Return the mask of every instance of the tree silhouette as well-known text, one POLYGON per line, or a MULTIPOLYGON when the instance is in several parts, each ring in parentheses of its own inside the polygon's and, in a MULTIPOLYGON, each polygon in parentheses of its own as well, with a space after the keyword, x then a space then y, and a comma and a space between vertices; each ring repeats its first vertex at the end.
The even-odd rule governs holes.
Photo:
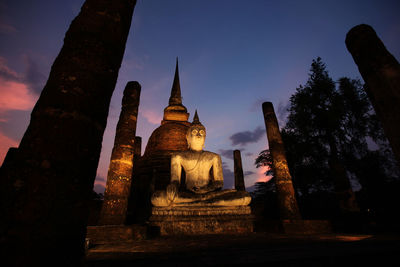
MULTIPOLYGON (((288 163, 298 195, 302 199, 308 199, 309 195, 318 192, 334 192, 339 198, 341 211, 355 211, 357 208, 351 188, 350 180, 356 180, 368 194, 370 199, 377 199, 385 182, 392 180, 399 176, 394 159, 380 125, 360 81, 344 77, 340 79, 335 83, 329 75, 320 57, 312 61, 308 80, 304 86, 300 85, 290 99, 289 113, 286 125, 281 132, 285 145, 288 163)), ((257 167, 264 166, 272 166, 269 151, 264 149, 259 155, 255 163, 257 167)), ((259 186, 259 192, 263 188, 259 186)))

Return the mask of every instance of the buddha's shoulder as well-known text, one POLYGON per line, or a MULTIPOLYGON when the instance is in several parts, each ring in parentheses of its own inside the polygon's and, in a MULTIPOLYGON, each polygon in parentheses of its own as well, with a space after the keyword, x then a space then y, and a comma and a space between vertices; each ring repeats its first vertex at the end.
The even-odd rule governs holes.
POLYGON ((219 154, 213 152, 207 151, 203 151, 203 155, 207 157, 215 158, 216 157, 220 157, 219 154))
MULTIPOLYGON (((184 157, 182 158, 191 157, 195 155, 199 155, 189 150, 187 151, 182 151, 176 152, 172 154, 172 157, 184 157)), ((215 152, 206 151, 202 151, 201 154, 202 157, 207 157, 212 158, 219 157, 219 154, 213 153, 215 152)))

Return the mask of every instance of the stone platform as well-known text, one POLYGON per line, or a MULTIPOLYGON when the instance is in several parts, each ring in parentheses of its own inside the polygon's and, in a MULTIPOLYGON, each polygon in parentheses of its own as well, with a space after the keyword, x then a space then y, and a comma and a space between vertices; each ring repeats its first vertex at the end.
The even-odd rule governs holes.
POLYGON ((400 251, 400 235, 393 233, 382 235, 328 234, 318 235, 297 235, 262 233, 251 233, 243 235, 218 235, 196 236, 169 236, 137 241, 133 243, 124 243, 94 246, 87 251, 85 266, 89 267, 106 266, 158 266, 162 267, 171 266, 199 266, 203 267, 220 266, 327 266, 398 266, 400 251))
POLYGON ((121 242, 129 242, 146 239, 147 237, 147 227, 140 225, 106 225, 102 226, 87 226, 87 232, 86 237, 89 243, 93 245, 96 244, 118 243, 121 242))
POLYGON ((253 232, 254 217, 252 216, 250 207, 246 206, 227 207, 215 206, 200 206, 192 207, 181 206, 177 207, 153 207, 150 219, 150 226, 162 236, 177 235, 196 235, 219 234, 243 234, 253 232))

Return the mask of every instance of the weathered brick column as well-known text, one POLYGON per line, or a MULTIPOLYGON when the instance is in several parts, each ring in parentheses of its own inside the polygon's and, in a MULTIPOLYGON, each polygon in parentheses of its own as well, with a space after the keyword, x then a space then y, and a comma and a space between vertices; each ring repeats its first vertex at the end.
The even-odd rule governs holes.
POLYGON ((125 223, 127 213, 128 201, 130 194, 132 179, 132 175, 134 159, 134 154, 136 149, 135 140, 138 110, 140 99, 140 93, 141 87, 138 82, 129 82, 125 87, 121 111, 116 130, 114 145, 112 152, 108 173, 103 205, 100 216, 99 225, 119 225, 125 223))
POLYGON ((88 213, 88 201, 91 196, 100 154, 103 136, 106 125, 111 97, 114 90, 122 60, 136 0, 86 0, 79 14, 72 22, 64 38, 64 45, 54 62, 47 82, 32 112, 30 123, 20 143, 13 167, 4 169, 0 178, 0 247, 4 248, 2 261, 7 266, 45 266, 49 265, 80 266, 84 255, 84 243, 88 213))
POLYGON ((392 54, 388 51, 371 26, 363 24, 353 28, 347 33, 346 40, 346 45, 354 60, 366 84, 366 91, 373 106, 379 118, 399 164, 400 166, 400 67, 399 63, 392 54))
POLYGON ((297 203, 291 177, 286 158, 284 145, 280 134, 279 127, 272 103, 270 102, 264 102, 262 106, 268 139, 269 147, 273 161, 273 169, 275 177, 278 200, 281 217, 281 219, 301 219, 301 217, 297 203))
POLYGON ((235 150, 233 151, 234 161, 234 167, 235 185, 235 189, 239 191, 245 191, 244 175, 243 172, 241 156, 240 150, 235 150))

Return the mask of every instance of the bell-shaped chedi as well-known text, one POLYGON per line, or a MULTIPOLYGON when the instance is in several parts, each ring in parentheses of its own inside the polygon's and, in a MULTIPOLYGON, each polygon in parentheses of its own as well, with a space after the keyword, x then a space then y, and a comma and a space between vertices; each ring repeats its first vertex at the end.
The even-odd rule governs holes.
POLYGON ((170 166, 171 154, 177 151, 183 151, 188 149, 188 145, 186 139, 186 134, 188 129, 191 124, 188 121, 189 114, 186 108, 182 103, 182 98, 179 77, 178 60, 176 63, 175 75, 172 86, 168 105, 164 110, 164 115, 160 126, 154 130, 149 139, 143 155, 138 163, 133 180, 132 203, 134 203, 131 209, 133 216, 133 222, 141 221, 150 215, 150 198, 153 190, 165 190, 170 181, 170 166))
POLYGON ((181 89, 180 86, 179 77, 178 60, 176 63, 175 75, 171 91, 171 95, 169 99, 169 105, 164 110, 163 120, 161 122, 161 126, 154 130, 149 140, 145 150, 144 156, 151 157, 151 155, 161 153, 175 151, 187 150, 186 132, 190 124, 188 121, 189 114, 186 108, 182 103, 181 89))

